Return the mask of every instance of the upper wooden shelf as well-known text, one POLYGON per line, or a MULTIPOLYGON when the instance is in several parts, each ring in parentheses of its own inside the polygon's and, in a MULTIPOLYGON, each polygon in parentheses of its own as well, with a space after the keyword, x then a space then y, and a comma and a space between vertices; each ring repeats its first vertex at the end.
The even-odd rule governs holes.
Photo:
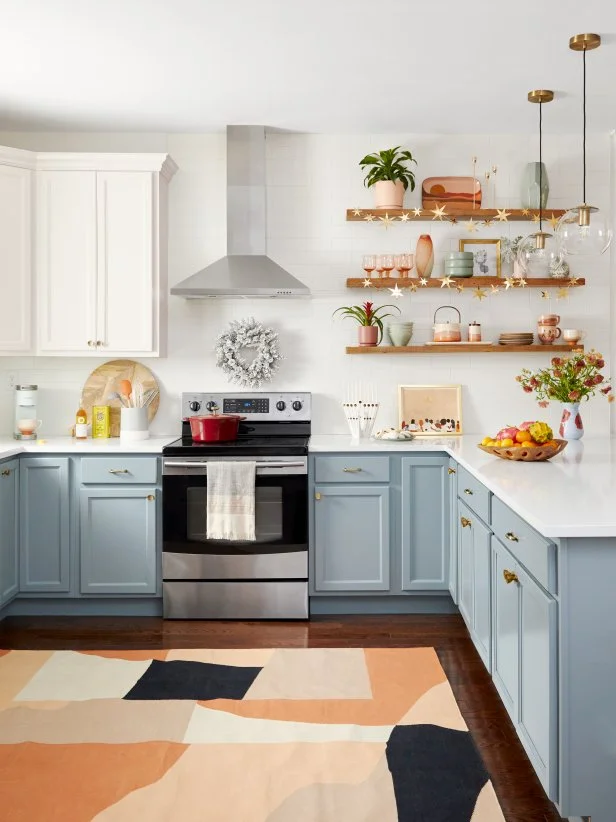
MULTIPOLYGON (((478 222, 489 220, 503 224, 508 221, 521 221, 532 222, 538 215, 538 210, 520 209, 466 209, 462 211, 457 211, 451 206, 445 206, 445 210, 442 216, 442 222, 454 222, 458 223, 472 219, 478 222), (506 220, 499 217, 499 213, 508 215, 506 220)), ((355 208, 346 210, 346 221, 362 221, 378 223, 383 222, 401 222, 430 221, 439 222, 440 218, 435 216, 433 210, 424 208, 416 209, 412 208, 396 209, 366 209, 355 208), (420 214, 415 213, 420 210, 420 214), (389 220, 384 220, 387 216, 389 220)), ((546 209, 543 213, 543 223, 549 223, 552 218, 559 218, 565 214, 565 210, 557 209, 552 210, 546 209)))
MULTIPOLYGON (((393 288, 397 285, 400 289, 409 288, 409 283, 413 283, 418 291, 424 288, 442 288, 442 277, 432 275, 424 286, 420 286, 418 277, 400 278, 396 277, 382 278, 371 277, 370 288, 378 289, 393 288)), ((585 286, 586 282, 585 278, 574 278, 529 278, 525 280, 527 287, 544 289, 549 288, 564 288, 585 286)), ((505 282, 512 278, 496 277, 454 278, 451 289, 455 289, 455 285, 460 284, 465 288, 489 288, 493 286, 505 288, 505 282)), ((345 285, 349 288, 364 288, 365 277, 360 278, 348 278, 345 285)), ((514 277, 515 290, 521 289, 514 277)))
POLYGON ((346 354, 374 355, 399 354, 405 355, 410 354, 424 354, 428 355, 450 353, 490 353, 494 354, 511 353, 559 353, 570 352, 574 350, 583 350, 583 346, 579 345, 553 344, 544 345, 536 344, 521 346, 479 343, 470 345, 451 343, 441 343, 437 345, 410 345, 397 347, 393 346, 352 346, 346 347, 346 354))

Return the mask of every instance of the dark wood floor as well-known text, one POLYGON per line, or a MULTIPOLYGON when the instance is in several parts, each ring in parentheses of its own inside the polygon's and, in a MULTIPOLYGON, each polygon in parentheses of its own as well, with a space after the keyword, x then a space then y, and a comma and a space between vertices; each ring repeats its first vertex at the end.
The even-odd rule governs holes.
POLYGON ((317 618, 308 623, 253 622, 164 621, 156 618, 124 618, 12 617, 0 622, 0 648, 19 649, 148 649, 204 647, 236 648, 257 647, 408 647, 431 646, 435 648, 452 687, 461 710, 490 773, 507 822, 560 822, 560 818, 546 797, 527 759, 493 685, 469 637, 460 616, 419 616, 317 618))

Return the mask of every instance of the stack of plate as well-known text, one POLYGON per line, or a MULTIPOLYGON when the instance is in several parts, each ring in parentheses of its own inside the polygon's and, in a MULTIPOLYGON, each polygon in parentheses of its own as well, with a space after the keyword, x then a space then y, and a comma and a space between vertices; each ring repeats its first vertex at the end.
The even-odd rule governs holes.
POLYGON ((531 332, 504 332, 500 334, 499 340, 499 344, 504 345, 515 345, 520 346, 533 344, 534 340, 534 334, 531 332))
POLYGON ((454 277, 471 277, 473 274, 473 252, 459 251, 445 253, 444 266, 444 272, 445 276, 454 277))

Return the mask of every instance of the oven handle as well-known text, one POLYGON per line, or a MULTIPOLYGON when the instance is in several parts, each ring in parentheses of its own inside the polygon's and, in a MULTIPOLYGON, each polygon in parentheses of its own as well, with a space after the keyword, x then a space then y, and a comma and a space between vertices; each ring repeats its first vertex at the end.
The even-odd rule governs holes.
MULTIPOLYGON (((256 469, 263 468, 279 469, 290 468, 306 468, 306 461, 286 462, 262 462, 256 461, 256 469)), ((163 468, 198 468, 202 470, 207 470, 207 462, 185 461, 164 461, 163 468)))

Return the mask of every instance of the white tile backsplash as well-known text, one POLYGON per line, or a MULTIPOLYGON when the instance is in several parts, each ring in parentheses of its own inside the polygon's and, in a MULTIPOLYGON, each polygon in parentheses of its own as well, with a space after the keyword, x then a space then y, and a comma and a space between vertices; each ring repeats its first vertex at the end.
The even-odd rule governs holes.
MULTIPOLYGON (((381 403, 377 426, 396 423, 397 385, 460 382, 463 386, 465 431, 473 433, 493 432, 495 428, 540 415, 557 424, 557 408, 540 411, 513 379, 521 368, 546 364, 546 355, 490 354, 401 356, 346 356, 343 349, 356 341, 356 329, 352 322, 332 318, 333 309, 369 298, 379 303, 392 302, 390 294, 345 289, 345 278, 362 275, 362 254, 413 250, 420 233, 431 233, 436 249, 436 276, 445 251, 457 249, 459 237, 496 237, 530 233, 531 224, 503 222, 470 236, 462 226, 441 222, 397 224, 391 228, 344 220, 347 207, 371 207, 374 195, 363 187, 358 161, 367 152, 400 144, 411 149, 418 160, 416 192, 407 194, 406 206, 421 205, 421 180, 430 175, 472 174, 471 157, 476 154, 478 178, 493 163, 499 170, 484 193, 484 204, 517 207, 523 164, 536 159, 537 137, 514 135, 306 134, 270 133, 267 142, 268 220, 268 253, 313 290, 312 300, 241 300, 187 301, 170 296, 168 358, 143 360, 156 375, 162 390, 161 408, 151 428, 158 434, 179 430, 179 393, 184 390, 236 390, 216 367, 213 350, 216 336, 231 320, 251 315, 279 329, 284 359, 272 390, 311 390, 314 395, 314 430, 319 433, 347 433, 340 404, 350 383, 373 383, 381 403)), ((44 150, 168 150, 180 168, 169 188, 169 280, 173 285, 226 253, 225 134, 157 135, 71 135, 3 133, 0 144, 44 150)), ((607 255, 597 260, 569 259, 573 272, 587 277, 588 287, 571 292, 568 300, 542 300, 538 290, 518 290, 491 297, 480 303, 467 292, 427 290, 404 296, 398 303, 404 317, 415 321, 414 341, 429 340, 435 308, 448 303, 459 307, 464 325, 473 319, 482 322, 484 338, 495 338, 501 330, 534 330, 537 316, 548 311, 561 314, 561 327, 584 327, 590 332, 586 343, 610 354, 610 259, 607 255)), ((64 434, 72 423, 84 380, 103 358, 11 357, 0 359, 0 431, 11 430, 13 394, 9 387, 9 376, 40 385, 40 413, 46 434, 64 434)), ((576 205, 581 191, 579 135, 545 135, 544 144, 551 191, 548 209, 576 205)), ((610 136, 593 134, 588 144, 589 191, 595 204, 606 207, 610 204, 610 136)), ((586 429, 596 434, 609 433, 609 405, 598 397, 582 407, 586 429)))

